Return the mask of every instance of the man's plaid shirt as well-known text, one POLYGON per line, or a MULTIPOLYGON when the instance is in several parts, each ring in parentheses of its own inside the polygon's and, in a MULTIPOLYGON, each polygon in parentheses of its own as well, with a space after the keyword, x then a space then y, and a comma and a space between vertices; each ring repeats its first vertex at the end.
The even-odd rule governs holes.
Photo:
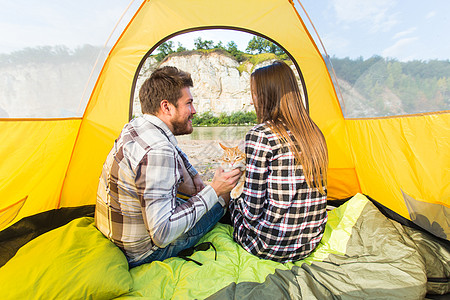
POLYGON ((191 229, 202 216, 218 202, 218 197, 212 187, 206 186, 201 192, 184 203, 178 203, 176 196, 178 187, 183 181, 183 162, 191 176, 195 176, 197 172, 189 162, 185 154, 178 148, 176 139, 165 123, 155 116, 149 115, 144 115, 133 120, 125 125, 119 137, 116 141, 104 164, 98 187, 95 217, 97 228, 107 237, 123 250, 131 263, 144 259, 159 247, 164 247, 181 235, 191 229))
POLYGON ((234 239, 249 252, 260 257, 280 262, 295 261, 308 255, 318 244, 322 237, 327 220, 326 203, 326 196, 320 194, 316 188, 309 188, 306 182, 301 168, 295 168, 294 156, 286 146, 282 146, 278 136, 265 124, 260 124, 252 128, 245 137, 245 152, 247 157, 246 176, 245 186, 242 195, 237 199, 233 199, 230 203, 230 209, 234 226, 234 239))

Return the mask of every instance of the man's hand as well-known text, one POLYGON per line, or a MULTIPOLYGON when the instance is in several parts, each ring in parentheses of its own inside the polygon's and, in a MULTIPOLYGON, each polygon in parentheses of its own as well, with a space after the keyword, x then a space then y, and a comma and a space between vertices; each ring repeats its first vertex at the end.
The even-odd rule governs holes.
POLYGON ((224 199, 229 199, 229 192, 233 189, 242 173, 238 168, 228 172, 224 172, 220 166, 216 171, 213 179, 210 185, 215 191, 218 196, 223 196, 224 199))
POLYGON ((198 173, 191 179, 193 179, 194 187, 195 185, 196 192, 195 194, 199 193, 205 186, 203 182, 199 173, 198 173))

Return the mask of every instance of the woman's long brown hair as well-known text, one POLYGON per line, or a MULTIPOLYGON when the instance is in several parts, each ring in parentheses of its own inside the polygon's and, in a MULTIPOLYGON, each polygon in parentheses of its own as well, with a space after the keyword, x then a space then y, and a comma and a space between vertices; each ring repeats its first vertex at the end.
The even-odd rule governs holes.
POLYGON ((289 148, 294 155, 296 164, 302 166, 305 179, 309 187, 316 187, 320 193, 325 194, 325 189, 327 182, 327 177, 328 155, 326 141, 321 131, 309 116, 303 104, 300 90, 294 74, 291 68, 285 63, 281 61, 277 61, 270 65, 257 69, 251 76, 251 86, 252 96, 258 120, 261 123, 266 121, 271 128, 289 148), (292 136, 288 135, 288 130, 291 132, 292 136))

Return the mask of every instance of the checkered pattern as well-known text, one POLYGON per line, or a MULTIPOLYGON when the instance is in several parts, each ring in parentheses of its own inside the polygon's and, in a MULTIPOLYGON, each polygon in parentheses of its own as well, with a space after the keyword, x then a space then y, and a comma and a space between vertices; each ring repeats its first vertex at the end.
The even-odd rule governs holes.
POLYGON ((189 162, 185 154, 178 148, 176 140, 169 128, 156 116, 144 115, 133 120, 124 127, 119 137, 116 141, 104 164, 98 187, 95 218, 97 228, 107 237, 123 250, 130 262, 141 261, 160 247, 164 247, 178 237, 192 228, 196 223, 218 200, 216 193, 209 185, 197 195, 182 203, 176 197, 178 187, 183 181, 183 175, 182 164, 186 165, 189 175, 194 176, 198 173, 189 162))
POLYGON ((301 168, 296 168, 294 162, 294 156, 286 146, 282 146, 276 134, 265 124, 260 124, 252 128, 245 137, 245 151, 247 156, 246 177, 245 187, 240 198, 230 201, 230 209, 234 226, 234 239, 249 252, 260 257, 280 262, 285 262, 298 260, 308 255, 318 244, 322 237, 327 220, 326 203, 326 196, 320 194, 316 188, 309 188, 306 182, 301 168))

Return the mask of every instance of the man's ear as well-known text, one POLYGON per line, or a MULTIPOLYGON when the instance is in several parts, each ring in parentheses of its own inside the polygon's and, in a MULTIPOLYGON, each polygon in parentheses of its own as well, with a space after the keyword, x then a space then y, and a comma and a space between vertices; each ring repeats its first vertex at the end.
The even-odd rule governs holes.
POLYGON ((167 100, 162 100, 160 103, 160 109, 161 113, 171 116, 172 112, 172 107, 171 103, 167 100))

